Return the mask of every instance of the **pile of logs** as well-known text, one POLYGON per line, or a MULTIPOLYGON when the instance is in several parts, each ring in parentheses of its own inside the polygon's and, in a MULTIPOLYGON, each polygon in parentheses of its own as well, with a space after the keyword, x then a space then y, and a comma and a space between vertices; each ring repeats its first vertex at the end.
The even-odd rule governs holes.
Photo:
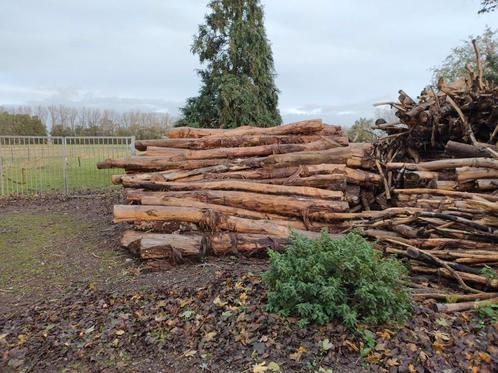
POLYGON ((349 224, 337 221, 353 212, 363 210, 383 181, 379 173, 368 171, 373 165, 364 154, 371 152, 371 144, 349 144, 340 127, 323 124, 321 120, 312 120, 271 128, 243 127, 229 130, 215 129, 173 128, 164 139, 139 141, 135 146, 142 154, 121 160, 107 160, 98 164, 98 168, 125 168, 126 174, 112 177, 113 183, 124 185, 129 205, 115 205, 113 218, 118 222, 132 222, 136 228, 125 233, 121 243, 144 259, 165 259, 176 262, 208 255, 219 255, 236 252, 247 255, 263 254, 269 248, 284 249, 291 229, 309 236, 316 235, 321 228, 328 228, 331 233, 343 231, 349 224))
MULTIPOLYGON (((323 124, 319 119, 270 128, 206 129, 174 128, 163 139, 139 141, 135 146, 142 154, 121 160, 107 160, 98 164, 98 168, 123 168, 127 173, 114 176, 112 182, 126 187, 128 204, 114 206, 114 221, 134 223, 134 229, 125 232, 121 243, 143 259, 178 261, 198 259, 206 255, 224 255, 230 253, 252 255, 265 253, 267 249, 285 250, 291 229, 312 238, 324 227, 332 234, 340 234, 355 229, 362 231, 384 253, 405 258, 409 264, 414 290, 419 298, 450 299, 459 302, 488 299, 498 304, 498 174, 498 88, 484 81, 476 45, 477 72, 469 71, 469 78, 449 85, 440 80, 438 89, 425 90, 416 101, 400 90, 399 102, 390 102, 400 120, 394 123, 378 120, 374 128, 388 133, 374 144, 349 144, 340 127, 323 124), (459 288, 461 292, 448 294, 443 285, 459 288)), ((472 302, 438 306, 443 311, 459 310, 475 306, 472 302)))
MULTIPOLYGON (((439 278, 448 278, 464 292, 473 293, 461 296, 458 300, 466 300, 492 298, 498 303, 498 294, 485 295, 482 291, 498 291, 498 285, 498 153, 496 145, 498 131, 498 89, 483 80, 478 50, 476 44, 477 72, 469 71, 469 78, 449 85, 440 80, 438 90, 423 91, 417 102, 400 90, 399 102, 390 103, 396 111, 399 122, 387 124, 384 120, 377 120, 375 129, 382 129, 388 133, 374 145, 373 158, 381 163, 380 173, 386 181, 385 195, 392 209, 385 210, 363 221, 350 221, 354 226, 363 227, 367 236, 377 241, 377 247, 388 253, 408 258, 414 279, 419 278, 425 286, 420 285, 419 297, 444 299, 436 285, 439 278)), ((441 305, 441 310, 462 309, 449 307, 441 305)))

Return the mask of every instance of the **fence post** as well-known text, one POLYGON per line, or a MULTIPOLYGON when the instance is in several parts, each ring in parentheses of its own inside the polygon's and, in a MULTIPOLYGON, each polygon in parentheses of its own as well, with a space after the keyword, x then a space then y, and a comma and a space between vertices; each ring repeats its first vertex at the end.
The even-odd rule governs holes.
POLYGON ((63 167, 64 189, 64 194, 68 194, 68 182, 67 167, 68 163, 67 156, 67 146, 66 137, 64 137, 62 138, 63 144, 63 156, 64 160, 63 167))
POLYGON ((135 144, 136 138, 137 137, 133 136, 132 135, 130 144, 131 150, 130 148, 131 152, 131 155, 135 155, 136 153, 135 144))
POLYGON ((5 194, 4 183, 3 163, 2 141, 0 138, 0 195, 4 195, 5 194))

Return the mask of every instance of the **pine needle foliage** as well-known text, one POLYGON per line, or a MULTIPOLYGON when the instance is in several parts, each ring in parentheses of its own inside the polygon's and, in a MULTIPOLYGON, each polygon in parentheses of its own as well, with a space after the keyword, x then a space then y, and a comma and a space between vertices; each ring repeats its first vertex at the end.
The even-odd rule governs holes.
POLYGON ((311 239, 292 233, 290 245, 285 253, 270 252, 270 269, 262 275, 268 287, 267 302, 267 310, 286 317, 291 315, 301 317, 300 324, 315 323, 324 324, 337 319, 352 330, 358 323, 376 325, 391 322, 404 322, 410 314, 411 306, 407 289, 403 287, 401 280, 406 270, 399 260, 392 258, 383 259, 363 237, 356 233, 351 233, 340 239, 333 239, 324 230, 318 239, 311 239))
POLYGON ((275 75, 273 56, 264 25, 264 12, 259 0, 212 0, 208 5, 209 11, 195 36, 191 51, 199 56, 200 62, 205 67, 198 72, 202 82, 199 95, 188 99, 185 106, 181 110, 183 116, 178 125, 213 128, 231 128, 247 125, 269 127, 281 124, 281 117, 278 110, 278 92, 274 80, 275 75))

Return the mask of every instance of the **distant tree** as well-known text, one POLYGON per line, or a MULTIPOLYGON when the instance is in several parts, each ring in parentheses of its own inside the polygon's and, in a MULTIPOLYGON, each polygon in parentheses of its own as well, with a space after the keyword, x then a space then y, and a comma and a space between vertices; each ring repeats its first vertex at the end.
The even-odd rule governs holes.
POLYGON ((47 132, 46 127, 38 117, 25 114, 13 114, 6 112, 0 112, 0 135, 25 136, 46 136, 47 132))
POLYGON ((210 10, 194 39, 191 51, 199 56, 200 61, 206 67, 198 72, 202 82, 199 95, 188 99, 185 106, 181 110, 183 117, 178 124, 202 127, 221 127, 230 128, 245 125, 253 125, 263 127, 275 126, 281 124, 281 117, 278 110, 278 92, 274 80, 274 63, 271 49, 264 26, 264 13, 259 0, 212 0, 208 5, 210 10))
POLYGON ((467 76, 466 66, 470 65, 474 70, 476 66, 475 53, 472 44, 472 39, 476 39, 478 45, 481 53, 481 58, 484 74, 484 78, 489 81, 498 84, 498 29, 493 30, 488 26, 482 35, 475 37, 471 36, 459 46, 452 49, 450 53, 446 58, 441 65, 432 68, 433 76, 433 84, 436 85, 439 78, 443 78, 446 82, 451 82, 467 76))
POLYGON ((381 136, 382 132, 377 130, 372 129, 372 126, 374 126, 374 120, 372 119, 361 118, 357 120, 347 132, 348 137, 351 142, 366 142, 371 143, 377 140, 381 136))
POLYGON ((482 8, 480 9, 478 13, 486 13, 495 11, 498 7, 498 0, 482 0, 481 3, 482 8))

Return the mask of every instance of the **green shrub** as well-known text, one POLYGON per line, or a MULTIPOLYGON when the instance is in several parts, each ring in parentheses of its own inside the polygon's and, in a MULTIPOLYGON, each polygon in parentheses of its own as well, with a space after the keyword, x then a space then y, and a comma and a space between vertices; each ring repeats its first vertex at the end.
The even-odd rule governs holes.
POLYGON ((335 319, 342 321, 348 328, 354 328, 357 323, 374 324, 382 324, 388 322, 404 322, 409 315, 411 310, 408 292, 401 284, 401 280, 406 270, 400 262, 394 258, 384 259, 358 233, 351 233, 340 239, 333 239, 324 230, 318 239, 309 239, 296 234, 291 235, 291 244, 285 253, 270 252, 270 269, 262 275, 268 287, 267 306, 268 312, 275 312, 283 316, 295 315, 301 318, 300 324, 304 325, 310 322, 323 324, 335 319))

